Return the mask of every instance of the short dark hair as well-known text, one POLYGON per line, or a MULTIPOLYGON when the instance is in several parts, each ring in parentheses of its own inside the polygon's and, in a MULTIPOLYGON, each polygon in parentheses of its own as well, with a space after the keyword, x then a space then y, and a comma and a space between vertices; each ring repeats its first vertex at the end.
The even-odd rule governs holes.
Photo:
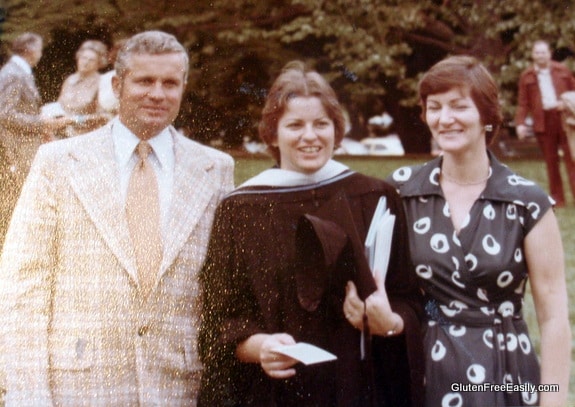
POLYGON ((277 139, 278 122, 285 112, 289 100, 295 97, 306 97, 310 96, 317 97, 321 102, 328 116, 334 122, 335 146, 339 145, 345 134, 345 120, 343 110, 332 87, 319 73, 310 69, 301 61, 296 60, 287 63, 272 85, 268 93, 258 129, 260 138, 267 145, 268 151, 276 161, 280 164, 280 153, 278 148, 272 145, 277 139))
POLYGON ((475 57, 465 56, 451 56, 437 63, 426 72, 419 83, 419 97, 422 110, 421 117, 425 123, 427 96, 449 91, 454 88, 468 89, 471 97, 477 108, 483 125, 492 125, 492 131, 486 131, 486 141, 488 146, 495 137, 503 121, 503 117, 500 103, 498 86, 489 71, 475 57))

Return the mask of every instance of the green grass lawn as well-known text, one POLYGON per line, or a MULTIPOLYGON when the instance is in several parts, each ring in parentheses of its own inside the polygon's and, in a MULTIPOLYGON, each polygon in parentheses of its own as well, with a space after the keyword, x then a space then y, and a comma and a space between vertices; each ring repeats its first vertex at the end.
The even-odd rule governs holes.
MULTIPOLYGON (((568 196, 567 207, 555 210, 560 225, 565 253, 567 284, 570 303, 570 317, 572 333, 575 334, 575 307, 573 303, 575 299, 575 204, 572 197, 568 196)), ((337 159, 357 171, 380 178, 384 178, 391 173, 394 169, 404 165, 410 165, 428 160, 428 157, 337 157, 337 159)), ((536 182, 547 190, 547 179, 543 161, 537 160, 516 159, 508 160, 502 159, 502 161, 519 174, 536 182)), ((270 167, 273 163, 272 159, 257 157, 236 157, 236 185, 237 185, 263 170, 270 167)), ((535 346, 539 350, 539 333, 531 297, 529 292, 525 300, 524 316, 529 326, 531 336, 535 346)), ((573 362, 575 354, 575 342, 574 340, 572 357, 569 405, 575 405, 575 363, 573 362)), ((565 191, 569 190, 566 180, 564 173, 565 191)))

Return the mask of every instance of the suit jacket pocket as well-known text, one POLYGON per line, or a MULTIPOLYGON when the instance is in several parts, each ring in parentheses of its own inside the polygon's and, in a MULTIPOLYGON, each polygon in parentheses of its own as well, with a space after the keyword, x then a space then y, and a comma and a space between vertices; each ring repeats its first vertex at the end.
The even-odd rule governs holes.
POLYGON ((94 357, 94 348, 93 339, 86 336, 75 336, 71 335, 51 341, 51 364, 53 369, 68 370, 87 370, 92 366, 94 357))
POLYGON ((165 371, 178 376, 184 374, 189 374, 190 372, 197 371, 201 366, 198 361, 194 343, 190 338, 183 338, 179 340, 172 340, 166 338, 158 340, 150 350, 150 359, 156 359, 155 364, 160 367, 165 371))

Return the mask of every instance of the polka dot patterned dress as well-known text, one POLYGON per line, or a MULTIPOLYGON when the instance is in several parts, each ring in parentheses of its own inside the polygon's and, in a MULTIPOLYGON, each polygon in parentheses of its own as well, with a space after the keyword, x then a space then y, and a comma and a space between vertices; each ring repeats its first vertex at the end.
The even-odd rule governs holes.
POLYGON ((450 218, 450 209, 439 184, 442 158, 438 157, 424 165, 399 168, 387 180, 398 188, 406 209, 413 262, 427 297, 426 310, 428 320, 425 329, 426 375, 426 405, 431 406, 501 406, 538 405, 538 395, 531 387, 540 383, 539 363, 528 334, 527 326, 522 317, 522 305, 528 273, 523 247, 523 239, 551 206, 550 198, 534 183, 519 176, 503 165, 490 153, 491 175, 484 190, 472 207, 460 231, 456 233, 450 218))

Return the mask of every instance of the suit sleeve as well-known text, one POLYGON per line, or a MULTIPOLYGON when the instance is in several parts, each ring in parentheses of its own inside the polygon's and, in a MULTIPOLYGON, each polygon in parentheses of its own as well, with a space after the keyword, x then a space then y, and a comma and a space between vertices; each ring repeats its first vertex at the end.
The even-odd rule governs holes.
POLYGON ((0 101, 0 119, 5 127, 15 132, 23 132, 28 133, 32 131, 38 132, 42 130, 42 123, 38 111, 33 114, 25 113, 18 106, 22 103, 22 94, 26 86, 25 79, 16 75, 10 75, 0 80, 0 95, 2 95, 0 101))
POLYGON ((527 93, 527 87, 525 81, 525 75, 521 75, 519 82, 518 89, 518 95, 516 112, 514 120, 516 126, 525 124, 525 120, 529 112, 529 96, 527 93))
POLYGON ((48 378, 48 347, 47 343, 51 294, 50 288, 57 252, 56 195, 52 168, 47 154, 42 154, 42 149, 32 167, 13 215, 0 262, 0 305, 3 319, 2 328, 2 347, 1 352, 3 373, 6 381, 6 406, 46 406, 52 404, 51 394, 48 378))

